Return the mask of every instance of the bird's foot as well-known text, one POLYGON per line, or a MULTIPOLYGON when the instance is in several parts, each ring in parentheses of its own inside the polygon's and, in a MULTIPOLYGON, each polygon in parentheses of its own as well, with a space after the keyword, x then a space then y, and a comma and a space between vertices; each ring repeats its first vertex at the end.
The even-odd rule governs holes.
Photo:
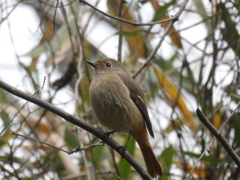
POLYGON ((106 140, 108 139, 110 135, 116 132, 117 131, 112 131, 108 132, 105 132, 102 140, 103 145, 104 145, 106 140))
POLYGON ((118 147, 118 149, 122 152, 120 154, 122 155, 122 159, 123 161, 123 157, 125 154, 127 149, 127 145, 123 146, 118 147))

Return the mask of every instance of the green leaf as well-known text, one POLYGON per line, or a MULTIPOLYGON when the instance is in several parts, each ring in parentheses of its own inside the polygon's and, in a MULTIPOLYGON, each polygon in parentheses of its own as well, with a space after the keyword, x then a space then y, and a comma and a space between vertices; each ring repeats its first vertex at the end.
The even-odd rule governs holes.
POLYGON ((79 145, 79 141, 78 140, 72 131, 70 131, 67 127, 65 130, 65 138, 68 145, 72 148, 78 147, 79 145))
MULTIPOLYGON (((119 169, 122 179, 127 180, 131 179, 130 178, 131 172, 131 166, 127 161, 123 159, 124 160, 120 160, 119 165, 118 164, 119 169)), ((132 155, 134 155, 135 147, 135 140, 132 138, 131 137, 128 143, 127 151, 132 155)), ((127 142, 128 136, 126 136, 125 141, 126 144, 127 142)), ((115 179, 117 180, 116 177, 115 179)))
POLYGON ((22 63, 20 61, 20 64, 24 70, 25 70, 28 75, 28 77, 30 80, 32 84, 32 88, 33 86, 35 91, 39 90, 39 84, 38 80, 39 80, 37 76, 37 74, 32 71, 22 63))
POLYGON ((239 134, 240 130, 240 114, 238 113, 234 113, 236 114, 233 114, 230 120, 233 124, 233 126, 235 134, 235 139, 239 148, 240 145, 240 132, 239 134))
MULTIPOLYGON (((5 122, 3 123, 8 123, 10 118, 9 115, 10 114, 8 114, 3 110, 1 111, 0 112, 0 119, 1 119, 5 122)), ((9 129, 8 127, 7 129, 9 129)), ((11 125, 11 124, 10 123, 10 125, 11 125)))
MULTIPOLYGON (((201 159, 201 161, 212 162, 218 163, 222 163, 222 159, 221 161, 219 158, 211 156, 208 156, 204 155, 201 159)), ((196 159, 200 158, 201 154, 194 153, 186 151, 181 151, 182 153, 193 158, 197 158, 196 159)))
POLYGON ((219 3, 217 7, 219 12, 220 13, 222 14, 221 19, 223 23, 224 21, 225 27, 220 29, 222 34, 223 40, 225 40, 228 44, 229 47, 235 52, 238 57, 240 57, 240 52, 239 43, 236 43, 236 40, 239 39, 239 35, 237 27, 237 23, 232 20, 234 16, 235 15, 231 14, 231 11, 226 7, 225 3, 219 3))
POLYGON ((169 146, 169 147, 165 149, 162 153, 160 157, 161 157, 161 161, 163 162, 164 166, 165 167, 166 167, 170 168, 173 162, 174 154, 175 151, 174 150, 172 146, 169 146))
POLYGON ((174 0, 170 2, 165 4, 165 5, 160 7, 156 12, 154 16, 153 21, 158 21, 160 17, 164 14, 166 14, 167 11, 169 7, 175 3, 175 0, 174 0))
POLYGON ((170 175, 166 174, 163 174, 163 175, 160 180, 168 180, 170 175))
POLYGON ((0 146, 2 149, 2 145, 3 146, 7 143, 2 139, 0 139, 0 146))
POLYGON ((1 88, 0 89, 0 98, 1 96, 0 100, 1 104, 8 104, 8 100, 6 96, 6 92, 1 88))
POLYGON ((148 87, 149 87, 147 92, 145 94, 146 99, 149 101, 150 99, 154 99, 156 96, 157 94, 158 96, 159 92, 158 80, 154 71, 152 68, 149 68, 147 72, 146 70, 145 77, 147 84, 148 82, 148 87))
MULTIPOLYGON (((89 156, 88 157, 90 162, 95 162, 94 165, 96 169, 104 169, 102 162, 107 159, 109 158, 109 150, 107 145, 99 145, 101 146, 97 146, 91 149, 91 153, 93 153, 89 156)), ((93 144, 94 144, 98 142, 99 140, 97 137, 95 140, 90 143, 93 144)))

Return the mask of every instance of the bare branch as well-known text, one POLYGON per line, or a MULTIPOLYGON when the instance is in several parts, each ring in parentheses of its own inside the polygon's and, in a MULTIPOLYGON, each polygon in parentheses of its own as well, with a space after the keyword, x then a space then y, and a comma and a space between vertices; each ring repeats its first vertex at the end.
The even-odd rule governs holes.
POLYGON ((232 158, 235 163, 236 163, 239 168, 240 168, 240 159, 233 149, 229 144, 227 141, 222 135, 211 123, 201 111, 202 110, 197 109, 196 112, 198 117, 201 121, 211 132, 219 141, 223 146, 232 158))
POLYGON ((146 61, 142 66, 133 76, 133 78, 135 78, 141 73, 143 69, 147 67, 152 60, 155 55, 157 51, 160 47, 163 41, 168 34, 174 23, 174 21, 171 21, 166 30, 164 34, 154 49, 151 53, 146 60, 146 61))
MULTIPOLYGON (((106 16, 113 19, 118 20, 122 22, 124 22, 130 24, 134 26, 149 26, 162 23, 175 20, 177 19, 176 17, 178 16, 175 16, 171 18, 165 20, 153 22, 145 23, 136 22, 130 21, 114 16, 108 14, 98 9, 84 0, 79 0, 79 2, 83 3, 89 6, 93 9, 106 16)), ((185 0, 187 1, 189 0, 185 0)))
MULTIPOLYGON (((123 39, 122 28, 122 22, 120 22, 119 25, 119 39, 118 43, 119 41, 118 46, 118 61, 121 62, 122 60, 121 61, 122 57, 122 43, 123 39)), ((122 16, 122 11, 124 3, 126 3, 125 0, 121 0, 119 10, 119 18, 123 17, 122 16)))
POLYGON ((139 73, 141 73, 144 68, 147 67, 150 62, 151 62, 157 51, 160 47, 163 41, 168 34, 174 23, 175 22, 176 22, 181 14, 185 8, 188 1, 189 0, 185 0, 183 4, 178 12, 172 19, 165 31, 165 32, 160 40, 154 49, 151 53, 146 60, 146 61, 143 65, 133 76, 133 78, 136 78, 139 73))
POLYGON ((62 151, 69 154, 71 153, 69 152, 57 147, 45 142, 43 142, 37 139, 30 138, 30 137, 19 134, 11 130, 10 130, 13 135, 22 137, 26 139, 30 139, 29 140, 38 142, 38 143, 46 145, 51 147, 60 151, 62 151))

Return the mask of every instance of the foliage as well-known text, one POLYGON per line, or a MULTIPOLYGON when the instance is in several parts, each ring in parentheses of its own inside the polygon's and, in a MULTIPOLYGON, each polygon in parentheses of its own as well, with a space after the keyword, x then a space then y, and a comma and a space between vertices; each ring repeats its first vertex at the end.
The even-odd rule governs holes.
MULTIPOLYGON (((69 111, 88 123, 103 129, 96 121, 91 111, 91 106, 89 100, 89 86, 92 76, 92 69, 86 65, 85 60, 95 60, 105 57, 120 59, 132 75, 138 71, 155 50, 156 54, 152 57, 150 62, 136 78, 144 90, 154 129, 155 137, 151 142, 156 154, 164 169, 164 175, 161 179, 240 179, 240 172, 229 155, 218 141, 212 141, 212 134, 198 119, 195 113, 196 108, 200 108, 212 124, 218 129, 238 155, 240 155, 240 130, 239 107, 239 57, 240 53, 239 40, 239 1, 189 1, 178 19, 170 29, 167 36, 162 36, 170 25, 170 21, 162 23, 157 22, 168 19, 177 13, 185 1, 157 1, 153 0, 143 1, 127 1, 120 10, 121 0, 95 1, 88 1, 93 7, 75 0, 57 1, 43 1, 31 2, 23 0, 8 6, 7 2, 2 4, 3 15, 0 26, 4 24, 16 9, 21 10, 18 6, 25 5, 34 10, 39 18, 38 30, 41 36, 37 45, 24 54, 18 54, 16 60, 23 75, 23 89, 30 93, 69 111), (157 23, 153 25, 134 26, 130 23, 121 22, 96 11, 94 7, 112 16, 135 22, 153 22, 157 23), (23 61, 25 57, 31 58, 30 65, 23 61), (163 42, 159 49, 155 48, 163 37, 163 42), (123 35, 123 43, 118 40, 123 35), (47 76, 43 83, 42 76, 47 76), (9 8, 13 11, 3 11, 9 8)), ((18 99, 0 89, 0 122, 2 126, 0 130, 0 175, 1 179, 60 179, 139 179, 140 177, 129 164, 107 146, 97 145, 89 149, 80 151, 70 155, 66 152, 78 147, 82 148, 99 142, 99 140, 89 133, 66 122, 50 112, 18 99)), ((127 150, 144 166, 142 156, 135 141, 131 138, 127 150)), ((112 136, 119 144, 124 145, 127 139, 126 135, 117 133, 112 136)))

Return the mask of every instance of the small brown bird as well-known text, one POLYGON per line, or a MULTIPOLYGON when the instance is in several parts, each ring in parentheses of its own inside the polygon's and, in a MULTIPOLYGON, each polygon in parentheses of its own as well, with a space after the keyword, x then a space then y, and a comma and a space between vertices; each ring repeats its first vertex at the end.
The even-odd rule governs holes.
POLYGON ((150 135, 154 137, 152 126, 145 103, 144 96, 143 92, 139 86, 122 65, 117 60, 111 59, 102 59, 95 62, 85 61, 93 67, 94 71, 94 77, 91 83, 90 88, 90 96, 92 108, 95 115, 98 121, 104 126, 111 130, 128 133, 131 132, 132 137, 136 140, 139 145, 144 158, 148 173, 153 177, 162 176, 162 168, 155 155, 151 146, 149 142, 148 137, 147 128, 150 135))

